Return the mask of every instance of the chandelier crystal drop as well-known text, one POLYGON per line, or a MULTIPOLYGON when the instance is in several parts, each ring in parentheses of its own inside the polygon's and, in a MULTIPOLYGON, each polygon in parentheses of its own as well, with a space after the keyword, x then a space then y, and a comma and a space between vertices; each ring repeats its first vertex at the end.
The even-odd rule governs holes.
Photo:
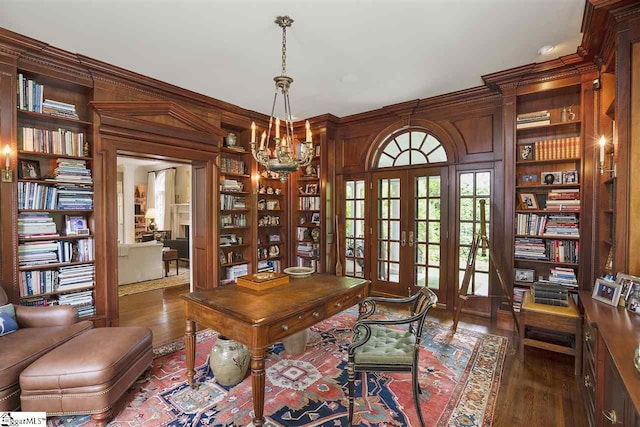
POLYGON ((288 175, 310 164, 314 154, 312 139, 309 122, 306 122, 305 142, 296 145, 289 95, 289 89, 293 79, 286 75, 286 29, 291 26, 294 21, 288 16, 278 16, 275 22, 282 30, 282 71, 281 75, 274 77, 275 85, 275 92, 267 131, 262 132, 259 147, 256 141, 256 126, 254 121, 251 126, 251 152, 256 161, 270 171, 279 173, 282 181, 287 181, 288 175), (284 113, 284 135, 280 135, 280 118, 275 115, 278 94, 282 94, 284 113), (273 148, 269 142, 273 128, 273 148))

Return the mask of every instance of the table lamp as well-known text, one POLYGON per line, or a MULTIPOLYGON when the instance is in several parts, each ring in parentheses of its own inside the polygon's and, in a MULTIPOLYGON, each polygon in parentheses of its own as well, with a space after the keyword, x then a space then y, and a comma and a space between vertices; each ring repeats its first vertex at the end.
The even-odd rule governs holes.
POLYGON ((155 231, 157 226, 154 220, 156 215, 156 209, 154 208, 150 208, 148 209, 147 209, 145 214, 145 218, 150 220, 149 224, 148 225, 148 230, 151 231, 155 231))

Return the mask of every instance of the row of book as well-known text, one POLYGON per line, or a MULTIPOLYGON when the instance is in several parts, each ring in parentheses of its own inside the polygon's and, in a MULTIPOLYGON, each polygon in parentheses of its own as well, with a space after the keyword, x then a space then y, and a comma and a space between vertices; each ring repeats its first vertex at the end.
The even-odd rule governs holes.
POLYGON ((581 154, 580 136, 575 137, 571 137, 537 141, 531 144, 519 144, 519 160, 558 160, 579 158, 581 154))
POLYGON ((578 263, 579 259, 579 241, 555 240, 545 240, 537 238, 516 238, 515 243, 515 258, 522 260, 536 260, 557 262, 570 263, 578 263))
POLYGON ((88 146, 84 147, 86 141, 84 133, 62 129, 54 130, 23 127, 18 129, 18 144, 21 150, 38 153, 43 153, 72 156, 89 156, 88 146))
POLYGON ((39 212, 35 213, 18 213, 17 228, 19 238, 20 237, 54 237, 59 236, 55 222, 48 212, 39 212))
POLYGON ((546 110, 541 110, 543 111, 539 111, 517 115, 516 120, 516 128, 521 129, 539 126, 546 125, 550 124, 550 112, 546 110))
POLYGON ((280 272, 281 270, 281 261, 277 260, 261 260, 263 261, 258 261, 258 272, 280 272))
POLYGON ((223 157, 220 160, 220 168, 222 173, 247 174, 247 169, 245 161, 231 158, 223 157))
POLYGON ((321 210, 321 201, 319 196, 303 196, 299 198, 299 210, 321 210))
POLYGON ((26 78, 22 73, 19 73, 17 80, 17 108, 21 110, 42 113, 44 86, 31 79, 26 78))
POLYGON ((50 185, 33 182, 24 181, 18 183, 18 209, 41 210, 49 210, 53 209, 62 210, 89 210, 93 208, 93 191, 91 187, 87 186, 71 184, 67 185, 62 184, 54 185, 50 185))
POLYGON ((27 306, 39 306, 70 305, 74 307, 78 313, 78 317, 83 318, 90 317, 96 314, 96 311, 92 291, 85 291, 85 293, 79 293, 69 294, 69 296, 61 295, 56 298, 34 297, 35 298, 21 300, 20 304, 27 306))
POLYGON ((312 268, 315 272, 319 271, 320 265, 320 261, 315 259, 302 257, 297 257, 296 260, 296 266, 301 267, 307 267, 312 268))
POLYGON ((87 265, 69 266, 61 267, 55 270, 46 270, 20 271, 20 284, 22 297, 33 296, 55 292, 72 292, 81 289, 90 288, 94 286, 94 264, 85 264, 87 265))
POLYGON ((580 196, 579 189, 558 189, 551 191, 547 194, 546 205, 546 210, 563 211, 580 211, 580 196))
POLYGON ((232 195, 224 194, 220 194, 220 209, 223 210, 246 209, 246 201, 245 197, 236 196, 232 195))
POLYGON ((518 213, 516 216, 516 234, 525 235, 562 236, 579 236, 579 221, 576 214, 532 214, 518 213))
POLYGON ((86 238, 73 241, 47 241, 25 242, 18 245, 18 259, 20 267, 27 267, 48 264, 71 262, 89 262, 94 260, 94 249, 93 238, 86 238))
POLYGON ((236 214, 234 215, 220 215, 220 225, 222 228, 229 227, 247 227, 247 219, 245 214, 236 214))

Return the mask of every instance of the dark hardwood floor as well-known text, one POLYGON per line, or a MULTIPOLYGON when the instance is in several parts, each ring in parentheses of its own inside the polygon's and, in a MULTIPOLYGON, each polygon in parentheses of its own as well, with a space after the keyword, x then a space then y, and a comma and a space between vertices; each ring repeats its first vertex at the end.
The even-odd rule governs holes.
MULTIPOLYGON (((463 315, 459 327, 476 331, 508 336, 510 343, 504 366, 503 375, 495 410, 493 426, 505 427, 530 426, 584 427, 588 425, 577 383, 573 374, 574 365, 572 357, 533 348, 526 348, 524 362, 517 357, 517 336, 508 331, 498 330, 485 318, 463 315)), ((157 346, 183 337, 185 323, 182 301, 179 296, 188 292, 188 285, 164 289, 120 297, 120 326, 147 326, 153 331, 153 345, 157 346)), ((431 320, 447 324, 452 324, 452 315, 441 310, 433 310, 429 313, 431 320)))

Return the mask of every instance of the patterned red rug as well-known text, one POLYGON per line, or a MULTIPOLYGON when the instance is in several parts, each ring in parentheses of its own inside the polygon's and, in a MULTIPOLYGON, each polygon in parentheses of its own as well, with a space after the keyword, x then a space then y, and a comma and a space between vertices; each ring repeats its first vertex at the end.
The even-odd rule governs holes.
MULTIPOLYGON (((198 391, 187 387, 185 359, 182 341, 160 348, 152 369, 135 383, 117 408, 111 426, 193 426, 208 425, 241 426, 251 425, 252 412, 251 376, 231 389, 217 384, 208 365, 208 356, 218 334, 211 331, 199 332, 196 356, 196 380, 199 384, 198 391)), ((427 426, 491 426, 508 341, 505 337, 482 334, 460 329, 452 339, 449 327, 427 322, 421 351, 419 381, 422 389, 421 404, 427 426)), ((280 343, 270 350, 266 364, 265 416, 269 426, 341 426, 347 424, 347 397, 346 350, 351 338, 350 330, 356 318, 356 310, 350 310, 323 321, 312 329, 306 353, 294 357, 288 356, 280 343)), ((391 374, 367 374, 367 382, 356 381, 355 425, 376 426, 419 426, 412 398, 410 373, 391 374)), ((88 416, 76 417, 53 417, 47 422, 51 426, 91 426, 88 416)))

